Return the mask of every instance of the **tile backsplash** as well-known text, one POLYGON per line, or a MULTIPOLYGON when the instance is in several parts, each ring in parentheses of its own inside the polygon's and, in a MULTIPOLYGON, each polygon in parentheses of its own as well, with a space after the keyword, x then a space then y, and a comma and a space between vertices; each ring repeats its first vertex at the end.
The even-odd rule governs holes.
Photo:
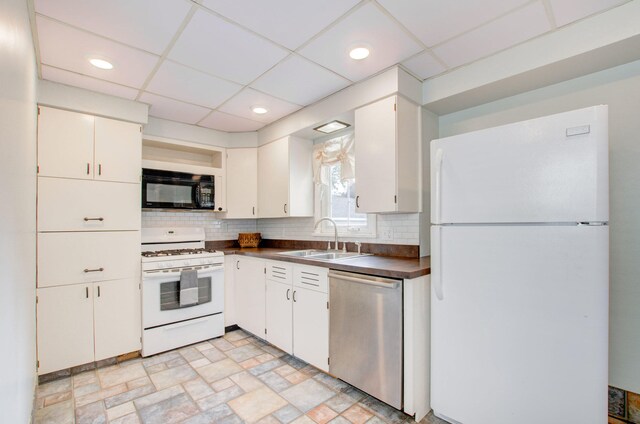
MULTIPOLYGON (((332 240, 333 236, 319 237, 313 236, 314 218, 301 218, 251 219, 244 220, 220 219, 210 212, 153 211, 142 211, 142 227, 205 227, 206 240, 236 240, 239 232, 261 232, 264 239, 317 240, 332 240)), ((341 237, 340 240, 351 241, 360 240, 369 243, 404 244, 413 245, 419 245, 419 219, 418 214, 377 215, 377 237, 341 237)))

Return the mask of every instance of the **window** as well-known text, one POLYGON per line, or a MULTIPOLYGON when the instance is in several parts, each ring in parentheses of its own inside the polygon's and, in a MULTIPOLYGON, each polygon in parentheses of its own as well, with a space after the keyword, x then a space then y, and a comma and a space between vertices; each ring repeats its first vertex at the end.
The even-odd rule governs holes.
MULTIPOLYGON (((320 171, 323 173, 322 184, 315 184, 316 199, 315 218, 329 217, 336 222, 339 234, 357 236, 375 236, 376 224, 376 216, 372 214, 357 213, 355 205, 356 189, 355 191, 356 182, 353 178, 343 180, 342 165, 340 161, 330 164, 323 164, 320 171)), ((334 231, 331 223, 324 221, 316 231, 316 235, 333 235, 334 231)), ((328 143, 335 141, 331 139, 328 143)))

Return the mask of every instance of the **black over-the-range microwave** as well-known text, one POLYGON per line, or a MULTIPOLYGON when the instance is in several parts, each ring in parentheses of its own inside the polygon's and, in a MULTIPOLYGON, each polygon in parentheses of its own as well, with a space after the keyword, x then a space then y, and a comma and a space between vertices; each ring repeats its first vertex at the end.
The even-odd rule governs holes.
POLYGON ((151 169, 143 169, 142 178, 142 208, 177 209, 193 209, 216 210, 215 201, 215 177, 211 175, 200 175, 185 173, 151 169))

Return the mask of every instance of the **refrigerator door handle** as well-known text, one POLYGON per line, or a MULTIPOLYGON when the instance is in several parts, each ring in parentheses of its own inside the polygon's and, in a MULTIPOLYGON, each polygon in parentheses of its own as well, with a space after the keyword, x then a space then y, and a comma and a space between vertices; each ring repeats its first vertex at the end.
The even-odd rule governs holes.
POLYGON ((442 193, 442 175, 443 156, 444 154, 443 149, 437 149, 435 159, 435 200, 434 223, 441 224, 441 205, 442 201, 441 197, 442 193))
POLYGON ((442 227, 435 225, 431 227, 432 232, 431 237, 432 237, 431 250, 431 282, 433 286, 436 297, 439 300, 443 300, 442 266, 441 249, 442 240, 441 235, 442 227))

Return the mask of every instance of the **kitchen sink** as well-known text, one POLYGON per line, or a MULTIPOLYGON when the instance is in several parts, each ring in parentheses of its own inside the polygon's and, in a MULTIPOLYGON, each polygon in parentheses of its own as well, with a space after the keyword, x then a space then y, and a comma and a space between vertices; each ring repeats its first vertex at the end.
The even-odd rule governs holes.
POLYGON ((301 250, 282 252, 278 254, 288 256, 301 257, 305 257, 324 253, 324 251, 320 250, 316 250, 311 249, 307 250, 301 250))
POLYGON ((336 260, 360 257, 366 256, 370 256, 370 254, 363 254, 355 252, 327 251, 317 250, 299 250, 297 251, 281 252, 280 255, 299 257, 304 257, 305 259, 316 260, 336 260))

